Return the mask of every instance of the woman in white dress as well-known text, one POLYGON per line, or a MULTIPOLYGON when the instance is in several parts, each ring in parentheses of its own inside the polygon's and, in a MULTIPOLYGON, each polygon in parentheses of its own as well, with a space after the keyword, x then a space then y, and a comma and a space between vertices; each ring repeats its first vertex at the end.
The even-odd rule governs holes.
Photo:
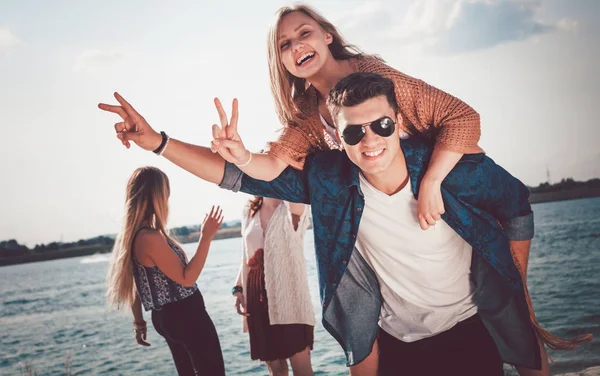
POLYGON ((271 198, 254 197, 244 208, 242 219, 242 229, 243 243, 242 262, 235 285, 232 292, 235 297, 237 311, 243 318, 243 329, 250 334, 251 359, 265 361, 271 375, 288 375, 287 359, 289 358, 294 375, 313 375, 310 359, 310 352, 313 346, 315 318, 307 280, 307 274, 304 256, 304 235, 309 224, 308 207, 302 204, 294 204, 271 198))

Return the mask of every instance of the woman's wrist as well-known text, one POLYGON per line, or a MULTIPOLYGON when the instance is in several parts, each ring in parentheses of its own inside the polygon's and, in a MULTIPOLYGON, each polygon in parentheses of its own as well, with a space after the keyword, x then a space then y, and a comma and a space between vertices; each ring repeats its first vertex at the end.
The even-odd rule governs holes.
POLYGON ((136 332, 141 332, 146 330, 147 328, 147 326, 146 321, 142 320, 140 321, 134 321, 133 324, 135 333, 136 332))
POLYGON ((431 185, 437 186, 441 186, 442 180, 443 182, 443 178, 438 177, 431 174, 426 173, 423 178, 422 183, 422 184, 425 183, 431 185))
POLYGON ((198 247, 200 248, 203 246, 210 245, 213 239, 216 234, 210 235, 201 233, 199 240, 198 247))
POLYGON ((237 161, 239 162, 234 164, 238 167, 243 167, 248 165, 251 163, 253 154, 250 152, 246 150, 248 153, 248 157, 245 158, 241 161, 237 161))
POLYGON ((242 294, 243 292, 243 287, 241 285, 237 285, 233 287, 231 291, 233 296, 239 293, 242 294))

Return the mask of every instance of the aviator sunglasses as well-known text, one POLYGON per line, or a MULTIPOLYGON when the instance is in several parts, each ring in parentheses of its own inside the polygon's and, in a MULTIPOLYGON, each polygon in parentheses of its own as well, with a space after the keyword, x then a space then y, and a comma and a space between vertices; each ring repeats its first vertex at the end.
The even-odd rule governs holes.
POLYGON ((341 137, 345 142, 347 144, 352 146, 358 144, 364 137, 366 133, 365 127, 369 127, 376 134, 382 137, 389 137, 395 132, 395 122, 389 117, 384 117, 367 124, 359 125, 350 125, 346 126, 342 133, 341 137))

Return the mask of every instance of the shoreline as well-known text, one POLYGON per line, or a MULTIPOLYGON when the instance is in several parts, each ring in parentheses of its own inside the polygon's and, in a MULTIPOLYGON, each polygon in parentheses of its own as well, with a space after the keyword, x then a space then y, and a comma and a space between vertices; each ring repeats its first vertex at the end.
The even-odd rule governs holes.
POLYGON ((560 201, 565 201, 577 199, 600 197, 600 187, 587 187, 577 187, 566 190, 534 193, 531 193, 529 200, 530 204, 540 203, 560 201))
MULTIPOLYGON (((0 267, 19 264, 46 261, 74 257, 87 256, 112 252, 112 246, 102 245, 87 245, 52 251, 48 251, 41 253, 30 253, 18 256, 0 257, 0 267)), ((531 204, 573 200, 589 198, 600 197, 600 188, 588 187, 579 187, 577 188, 561 191, 537 193, 531 193, 529 200, 531 204)), ((220 229, 215 236, 213 240, 237 238, 241 237, 241 226, 220 229)), ((198 242, 200 233, 194 232, 188 235, 175 237, 181 244, 185 244, 198 242)))
MULTIPOLYGON (((112 246, 104 245, 89 245, 87 246, 79 246, 58 250, 48 251, 41 253, 28 253, 23 255, 6 257, 0 257, 0 267, 19 264, 54 260, 73 257, 90 256, 96 254, 104 254, 112 252, 112 246)), ((219 230, 213 240, 236 238, 241 237, 241 226, 231 227, 219 230)), ((183 244, 194 243, 198 242, 200 233, 194 232, 186 236, 180 236, 174 237, 179 243, 183 244)))

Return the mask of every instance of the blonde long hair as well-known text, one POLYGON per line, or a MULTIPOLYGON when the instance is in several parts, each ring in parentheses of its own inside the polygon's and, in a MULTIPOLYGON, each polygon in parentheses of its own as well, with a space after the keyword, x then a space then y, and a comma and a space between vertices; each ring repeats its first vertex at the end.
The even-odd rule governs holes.
POLYGON ((344 60, 365 55, 359 48, 346 42, 336 27, 312 7, 304 4, 298 4, 291 6, 284 6, 276 12, 275 19, 269 31, 267 43, 270 81, 271 81, 271 91, 274 98, 277 113, 283 125, 294 124, 302 120, 301 112, 293 100, 303 93, 308 86, 305 79, 296 77, 289 73, 283 64, 281 58, 281 52, 279 46, 279 27, 284 16, 296 11, 301 12, 316 21, 324 31, 332 35, 333 39, 329 49, 334 59, 339 60, 344 60))
POLYGON ((108 289, 106 294, 108 305, 119 307, 132 305, 135 297, 135 285, 133 273, 133 243, 135 235, 142 224, 146 224, 163 234, 169 241, 173 241, 166 229, 166 224, 168 216, 168 200, 170 193, 170 187, 168 178, 160 169, 153 167, 142 167, 135 170, 129 179, 126 189, 126 195, 125 212, 122 229, 115 241, 112 253, 113 259, 108 271, 107 279, 108 289))

